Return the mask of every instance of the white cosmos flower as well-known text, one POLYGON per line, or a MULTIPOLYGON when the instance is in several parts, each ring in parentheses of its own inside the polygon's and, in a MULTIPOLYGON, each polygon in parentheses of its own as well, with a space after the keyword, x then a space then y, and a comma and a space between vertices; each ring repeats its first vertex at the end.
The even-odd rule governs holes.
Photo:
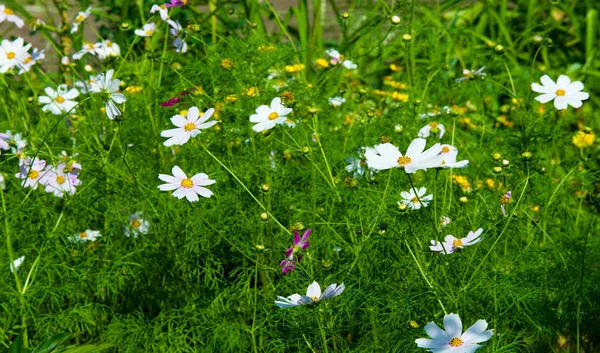
POLYGON ((543 75, 540 80, 542 84, 532 83, 531 87, 534 92, 544 93, 534 99, 544 104, 554 99, 554 106, 559 110, 565 110, 569 105, 575 108, 578 108, 582 106, 582 101, 589 98, 589 93, 583 92, 584 86, 581 81, 570 82, 570 78, 564 75, 560 75, 556 83, 547 75, 543 75))
POLYGON ((45 191, 53 194, 58 197, 63 197, 65 194, 70 195, 74 194, 77 186, 81 185, 81 180, 78 179, 76 173, 70 173, 65 163, 61 163, 55 168, 51 169, 49 168, 44 174, 40 181, 41 185, 45 185, 45 191))
POLYGON ((45 92, 48 96, 38 96, 38 102, 46 105, 42 106, 42 111, 49 111, 56 115, 61 115, 70 111, 78 105, 78 102, 71 100, 79 96, 79 92, 77 89, 73 88, 69 90, 66 84, 62 84, 58 86, 56 91, 50 87, 45 88, 45 92))
POLYGON ((398 205, 404 204, 410 209, 417 210, 421 208, 421 203, 426 208, 433 199, 433 194, 426 195, 427 191, 425 187, 422 187, 416 191, 416 194, 414 189, 411 188, 409 191, 402 191, 400 194, 402 200, 398 201, 398 205))
POLYGON ((337 50, 333 49, 329 49, 325 52, 331 57, 330 62, 334 66, 340 63, 347 69, 354 70, 352 69, 357 69, 357 65, 351 61, 346 59, 345 59, 344 55, 340 54, 337 50))
POLYGON ((398 148, 390 143, 380 144, 366 150, 365 155, 369 168, 380 170, 402 167, 406 173, 413 173, 421 169, 433 168, 439 166, 444 158, 440 155, 441 149, 441 145, 437 144, 425 151, 426 139, 418 138, 411 142, 405 155, 399 152, 398 148))
POLYGON ((216 181, 208 178, 207 174, 201 173, 197 174, 189 178, 186 175, 177 165, 172 168, 172 176, 164 174, 159 174, 159 179, 166 182, 168 184, 163 184, 158 187, 161 191, 166 191, 175 190, 172 195, 180 199, 185 197, 188 201, 193 202, 198 201, 198 195, 208 198, 212 196, 213 192, 203 186, 213 185, 216 181))
POLYGON ((333 97, 328 99, 328 101, 330 105, 334 107, 338 107, 342 105, 342 104, 346 102, 346 99, 342 97, 333 97))
POLYGON ((440 224, 444 227, 448 226, 451 222, 451 218, 442 215, 440 218, 440 224))
POLYGON ((425 138, 429 137, 432 133, 435 134, 439 134, 439 139, 443 139, 442 138, 446 131, 444 125, 436 122, 431 122, 420 129, 418 133, 418 137, 425 138))
POLYGON ((345 287, 343 283, 341 285, 333 284, 327 287, 322 294, 320 286, 315 280, 311 285, 309 285, 305 296, 294 294, 288 297, 277 296, 277 299, 274 304, 281 308, 286 308, 309 304, 317 302, 340 295, 344 291, 345 287))
POLYGON ((14 260, 12 264, 10 264, 9 268, 11 273, 18 271, 19 268, 23 262, 25 257, 23 256, 20 257, 14 260))
POLYGON ((80 243, 94 241, 100 237, 102 236, 99 230, 90 230, 88 229, 83 232, 77 233, 68 239, 73 242, 78 242, 80 243))
POLYGON ((458 152, 457 148, 451 145, 444 144, 441 147, 440 155, 444 157, 439 166, 441 168, 464 168, 468 166, 469 162, 468 160, 462 160, 457 162, 457 156, 458 152))
POLYGON ((79 28, 79 25, 83 23, 89 16, 91 13, 91 7, 89 7, 84 11, 82 12, 80 11, 75 18, 74 22, 70 31, 71 34, 78 32, 79 28))
POLYGON ((110 69, 106 74, 101 74, 97 76, 95 81, 90 83, 90 87, 89 92, 94 93, 101 93, 106 103, 105 107, 108 118, 112 120, 116 117, 122 115, 121 111, 117 108, 116 104, 124 103, 127 100, 123 94, 118 92, 120 83, 120 79, 112 79, 114 73, 114 69, 110 69))
POLYGON ((86 54, 90 54, 96 56, 97 52, 96 53, 96 48, 94 44, 90 42, 85 42, 87 43, 84 43, 81 50, 72 55, 73 60, 78 60, 86 54))
POLYGON ((463 69, 463 73, 464 77, 463 77, 456 79, 456 82, 461 82, 463 81, 472 79, 476 77, 486 77, 487 74, 482 71, 486 68, 484 66, 477 70, 473 70, 463 69))
POLYGON ((159 14, 162 20, 165 21, 169 19, 168 10, 168 9, 164 4, 162 5, 156 5, 156 4, 151 7, 150 13, 154 14, 155 12, 159 12, 159 14))
POLYGON ((137 212, 130 215, 129 218, 129 224, 124 228, 124 232, 127 237, 136 237, 140 234, 144 235, 148 233, 150 225, 149 221, 143 218, 142 212, 137 212))
POLYGON ((45 54, 44 50, 40 50, 37 48, 33 48, 31 55, 27 51, 22 59, 18 64, 19 70, 18 74, 21 75, 26 72, 29 72, 32 67, 38 62, 45 58, 45 54))
POLYGON ((19 17, 15 15, 13 10, 9 8, 2 4, 0 4, 0 23, 6 21, 14 23, 18 28, 22 28, 24 25, 24 21, 19 17))
POLYGON ((134 32, 135 35, 142 37, 148 37, 152 36, 155 30, 156 26, 154 23, 148 23, 144 25, 142 29, 136 29, 134 32))
POLYGON ((46 161, 36 158, 32 160, 29 156, 19 165, 20 172, 14 175, 19 179, 24 179, 22 183, 22 187, 30 187, 36 190, 45 174, 49 170, 45 169, 46 165, 46 161))
POLYGON ((282 124, 287 120, 286 115, 292 112, 292 108, 285 108, 281 101, 280 97, 275 97, 271 102, 270 106, 264 105, 259 106, 256 110, 256 114, 251 115, 249 119, 251 123, 258 123, 251 128, 255 131, 259 132, 273 128, 276 124, 282 124))
POLYGON ((466 246, 470 246, 480 242, 483 238, 479 236, 482 234, 483 229, 479 228, 476 232, 470 231, 465 238, 457 238, 450 234, 445 237, 442 243, 436 240, 431 240, 431 244, 430 249, 433 251, 440 252, 443 254, 450 254, 458 250, 462 249, 466 246))
POLYGON ((180 115, 176 115, 171 118, 171 122, 178 128, 161 131, 161 137, 170 137, 164 143, 165 146, 180 145, 187 143, 190 138, 196 136, 201 133, 201 130, 209 128, 215 125, 218 122, 214 120, 206 122, 211 118, 214 112, 214 108, 210 108, 199 118, 199 109, 196 107, 192 107, 188 110, 187 117, 180 115))
POLYGON ((493 334, 493 330, 486 330, 489 324, 484 320, 479 320, 463 333, 462 330, 462 323, 458 315, 452 313, 444 316, 444 331, 433 322, 429 322, 424 328, 426 332, 432 339, 423 338, 417 339, 415 342, 419 348, 424 348, 433 353, 472 353, 482 347, 476 343, 487 342, 493 334))
POLYGON ((94 45, 96 54, 100 60, 104 60, 108 57, 117 57, 121 55, 120 47, 118 44, 110 40, 104 40, 95 44, 94 45))
POLYGON ((13 41, 6 40, 2 40, 0 47, 0 73, 6 73, 10 69, 17 67, 29 56, 28 52, 32 44, 25 44, 23 38, 19 37, 13 41))
POLYGON ((180 22, 173 21, 169 19, 169 20, 166 21, 171 27, 169 31, 170 34, 176 37, 172 44, 175 46, 177 52, 185 53, 187 50, 187 43, 183 40, 179 34, 180 32, 184 32, 182 26, 178 23, 180 22))

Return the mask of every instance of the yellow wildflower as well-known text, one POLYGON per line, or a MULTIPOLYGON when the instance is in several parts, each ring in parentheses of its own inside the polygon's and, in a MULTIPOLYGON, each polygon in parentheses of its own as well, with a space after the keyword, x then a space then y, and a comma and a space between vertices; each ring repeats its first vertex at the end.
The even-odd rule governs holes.
POLYGON ((289 73, 296 73, 301 71, 304 70, 305 66, 304 64, 295 64, 291 65, 286 65, 285 67, 285 71, 289 73))
POLYGON ((140 86, 129 86, 124 90, 128 93, 132 93, 131 94, 140 92, 142 89, 142 87, 140 86))
POLYGON ((574 145, 580 148, 588 147, 592 145, 595 141, 596 136, 595 135, 592 131, 579 131, 573 136, 572 141, 574 145))
POLYGON ((223 58, 221 62, 221 67, 228 70, 232 68, 234 65, 233 61, 232 60, 228 58, 223 58))
POLYGON ((317 66, 318 66, 322 68, 326 68, 330 66, 328 60, 323 58, 317 58, 315 62, 317 66))

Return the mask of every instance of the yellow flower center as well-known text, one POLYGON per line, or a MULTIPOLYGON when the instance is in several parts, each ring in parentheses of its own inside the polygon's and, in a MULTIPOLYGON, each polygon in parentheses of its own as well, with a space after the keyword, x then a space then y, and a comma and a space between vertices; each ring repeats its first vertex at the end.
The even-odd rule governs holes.
POLYGON ((12 9, 6 8, 5 7, 4 12, 6 15, 10 15, 14 14, 14 11, 12 9))
POLYGON ((429 124, 431 128, 436 128, 438 127, 438 123, 437 122, 433 122, 429 124))
POLYGON ((319 297, 315 296, 311 297, 311 299, 315 300, 313 301, 318 301, 319 299, 319 297))
POLYGON ((88 237, 88 234, 86 232, 82 232, 79 234, 80 238, 84 239, 88 237))
POLYGON ((410 202, 417 204, 419 203, 419 199, 415 196, 412 198, 411 198, 410 202))
POLYGON ((84 15, 81 14, 77 16, 75 20, 75 22, 81 22, 85 19, 84 15))
POLYGON ((180 184, 181 186, 187 189, 189 189, 193 187, 193 181, 191 179, 187 178, 186 178, 182 180, 180 184))
POLYGON ((65 102, 65 98, 61 96, 59 96, 56 98, 56 102, 60 104, 65 102))
MULTIPOLYGON (((461 239, 457 239, 453 241, 452 245, 456 247, 464 246, 463 245, 462 241, 461 239)), ((462 345, 462 341, 460 341, 461 343, 462 345)))
POLYGON ((191 122, 189 122, 184 125, 184 130, 188 132, 194 130, 196 127, 195 123, 191 122))
POLYGON ((28 56, 24 61, 25 65, 26 64, 30 63, 33 59, 31 56, 28 56))
POLYGON ((33 179, 37 179, 39 176, 39 172, 35 170, 30 170, 28 174, 28 178, 33 179))
POLYGON ((10 52, 6 53, 7 58, 10 59, 14 59, 16 56, 17 55, 13 52, 10 52))
POLYGON ((566 93, 565 90, 561 89, 557 89, 556 94, 558 96, 565 96, 566 93))
POLYGON ((403 157, 398 158, 397 162, 400 166, 404 166, 408 164, 412 161, 410 157, 406 156, 401 156, 403 157))
POLYGON ((63 184, 66 180, 64 176, 60 176, 60 175, 56 177, 56 181, 59 185, 63 184))
POLYGON ((148 30, 144 33, 149 36, 153 34, 153 30, 148 30))
POLYGON ((457 337, 453 337, 449 343, 450 346, 455 347, 459 347, 463 345, 464 341, 461 339, 457 337))
POLYGON ((345 57, 344 55, 340 55, 339 57, 339 61, 344 61, 345 57))
POLYGON ((273 112, 269 114, 268 117, 269 120, 274 120, 278 118, 279 117, 278 114, 279 113, 273 112))
POLYGON ((133 220, 132 223, 131 223, 134 228, 136 228, 140 227, 141 223, 139 220, 133 220))
POLYGON ((166 6, 163 4, 164 5, 160 5, 160 8, 164 10, 165 8, 166 10, 166 6))
POLYGON ((94 44, 90 43, 88 43, 86 44, 89 50, 93 50, 94 48, 94 44))
POLYGON ((441 153, 448 153, 450 150, 448 146, 443 146, 441 150, 441 153))
POLYGON ((113 43, 112 41, 107 41, 106 44, 106 46, 111 47, 112 47, 113 43))

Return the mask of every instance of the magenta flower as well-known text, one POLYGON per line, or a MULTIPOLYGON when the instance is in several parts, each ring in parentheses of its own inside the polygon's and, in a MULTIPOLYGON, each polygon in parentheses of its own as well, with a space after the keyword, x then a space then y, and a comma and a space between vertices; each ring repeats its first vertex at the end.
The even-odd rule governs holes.
POLYGON ((161 106, 166 107, 170 107, 182 101, 183 99, 182 97, 187 95, 191 92, 186 90, 180 93, 179 96, 172 98, 166 101, 161 103, 161 106))
POLYGON ((281 261, 280 266, 282 266, 282 273, 284 274, 290 272, 294 270, 297 263, 302 260, 302 255, 296 254, 299 252, 304 251, 308 248, 310 244, 308 240, 311 231, 312 230, 308 229, 301 238, 298 232, 295 232, 294 237, 294 245, 285 251, 285 260, 281 261))
POLYGON ((184 6, 188 4, 189 0, 170 0, 170 2, 169 3, 165 3, 164 5, 169 8, 175 7, 179 7, 184 6))

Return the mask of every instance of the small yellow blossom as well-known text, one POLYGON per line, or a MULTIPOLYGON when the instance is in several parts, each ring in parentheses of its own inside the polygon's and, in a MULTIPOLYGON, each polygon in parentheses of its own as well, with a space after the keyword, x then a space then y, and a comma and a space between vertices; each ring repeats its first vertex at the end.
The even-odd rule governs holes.
POLYGON ((389 69, 395 72, 397 72, 403 70, 403 67, 392 63, 392 64, 389 65, 389 69))
POLYGON ((193 92, 193 94, 198 95, 204 94, 205 92, 203 88, 204 87, 198 86, 196 86, 193 92))
POLYGON ((136 93, 140 93, 138 92, 142 91, 142 87, 140 86, 128 86, 125 90, 126 92, 131 94, 136 93))
POLYGON ((396 100, 398 100, 404 102, 408 102, 409 100, 409 95, 402 93, 396 92, 392 92, 391 97, 396 100))
POLYGON ((485 182, 487 187, 491 189, 493 189, 495 184, 495 181, 491 178, 487 178, 485 182))
POLYGON ((509 128, 514 128, 514 122, 508 120, 507 116, 503 114, 496 119, 497 121, 497 127, 500 123, 501 124, 509 128))
POLYGON ((238 98, 236 94, 231 94, 227 96, 226 97, 225 99, 230 102, 234 102, 238 100, 238 98))
POLYGON ((383 82, 385 83, 384 84, 388 85, 396 89, 406 89, 407 87, 407 85, 401 82, 399 82, 392 80, 387 80, 383 82))
POLYGON ((452 178, 454 183, 458 185, 460 185, 459 186, 463 192, 467 192, 468 193, 472 191, 472 185, 469 181, 467 177, 458 175, 453 175, 452 178))
POLYGON ((465 125, 470 128, 473 129, 475 129, 477 126, 473 123, 472 123, 471 119, 467 117, 462 117, 464 118, 459 118, 458 121, 461 124, 465 125))
POLYGON ((318 66, 322 68, 326 68, 330 66, 328 60, 323 58, 317 58, 315 62, 317 66, 318 66))
POLYGON ((595 141, 596 136, 595 135, 592 131, 579 131, 573 136, 572 141, 574 145, 580 148, 588 147, 592 145, 595 141))
POLYGON ((276 48, 274 45, 270 44, 268 45, 260 45, 257 49, 258 52, 272 52, 276 50, 276 48))
POLYGON ((296 73, 301 71, 304 70, 305 66, 304 64, 295 64, 291 65, 286 65, 285 67, 285 71, 289 73, 296 73))
POLYGON ((184 109, 180 111, 179 114, 180 115, 184 117, 187 117, 188 111, 189 110, 184 109))
POLYGON ((389 94, 388 92, 381 90, 376 89, 371 91, 373 92, 373 93, 380 96, 388 96, 389 94))
POLYGON ((250 97, 256 97, 258 94, 258 88, 256 87, 251 87, 246 90, 246 95, 250 97))
POLYGON ((228 58, 223 58, 221 62, 221 67, 228 70, 232 68, 234 65, 233 61, 232 60, 228 58))

